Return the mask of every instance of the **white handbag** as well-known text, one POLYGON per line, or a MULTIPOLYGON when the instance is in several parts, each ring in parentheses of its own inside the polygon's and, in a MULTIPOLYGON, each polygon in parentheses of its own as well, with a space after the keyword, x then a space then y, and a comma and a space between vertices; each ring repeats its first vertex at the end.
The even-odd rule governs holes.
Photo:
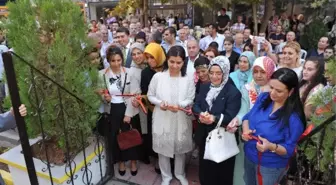
POLYGON ((226 131, 225 128, 221 127, 220 126, 224 116, 222 113, 220 119, 217 124, 216 128, 209 133, 206 139, 206 144, 205 148, 204 159, 210 160, 215 162, 218 163, 222 162, 238 154, 239 150, 236 139, 234 134, 226 131))

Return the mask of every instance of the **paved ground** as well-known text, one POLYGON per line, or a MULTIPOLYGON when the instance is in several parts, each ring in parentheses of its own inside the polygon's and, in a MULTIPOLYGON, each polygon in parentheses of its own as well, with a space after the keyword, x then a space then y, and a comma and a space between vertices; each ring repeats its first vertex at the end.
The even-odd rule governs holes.
POLYGON ((113 181, 108 182, 106 185, 129 185, 127 184, 122 182, 118 182, 113 180, 113 181))
MULTIPOLYGON (((156 173, 152 165, 148 165, 141 163, 139 165, 138 172, 137 176, 131 176, 129 168, 126 173, 124 177, 119 175, 117 170, 117 166, 115 166, 116 177, 117 179, 121 179, 122 183, 114 180, 110 181, 107 185, 125 185, 129 184, 144 185, 160 185, 161 183, 161 176, 157 174, 156 173), (128 183, 125 182, 130 182, 128 183)), ((189 184, 192 185, 200 185, 198 178, 198 159, 192 159, 191 157, 187 157, 189 158, 187 165, 187 179, 189 180, 189 184)), ((180 185, 179 181, 175 179, 171 181, 171 185, 180 185)))
MULTIPOLYGON (((138 172, 137 176, 131 176, 129 168, 126 173, 123 177, 118 174, 118 169, 115 165, 116 178, 121 180, 111 180, 107 185, 161 185, 161 176, 157 174, 154 170, 153 164, 147 165, 139 162, 138 172)), ((190 185, 200 185, 198 178, 198 159, 193 159, 190 153, 187 158, 186 173, 190 185)), ((19 139, 18 134, 15 130, 10 130, 5 132, 0 133, 0 146, 11 147, 15 146, 19 144, 19 139)), ((171 181, 171 185, 178 185, 180 184, 178 180, 175 179, 171 181)))

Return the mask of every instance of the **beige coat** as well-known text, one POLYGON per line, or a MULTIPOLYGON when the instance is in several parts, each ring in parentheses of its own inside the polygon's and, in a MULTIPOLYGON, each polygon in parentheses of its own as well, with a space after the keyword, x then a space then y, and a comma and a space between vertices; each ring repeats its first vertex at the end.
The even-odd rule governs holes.
POLYGON ((151 103, 155 105, 153 116, 152 134, 153 136, 153 150, 158 153, 171 158, 176 154, 183 154, 192 150, 192 122, 191 118, 181 111, 175 113, 170 111, 164 111, 159 108, 162 101, 166 101, 171 105, 177 105, 181 107, 185 107, 192 104, 195 96, 195 87, 192 76, 178 77, 170 77, 169 72, 159 72, 154 75, 149 86, 148 94, 148 98, 151 103))

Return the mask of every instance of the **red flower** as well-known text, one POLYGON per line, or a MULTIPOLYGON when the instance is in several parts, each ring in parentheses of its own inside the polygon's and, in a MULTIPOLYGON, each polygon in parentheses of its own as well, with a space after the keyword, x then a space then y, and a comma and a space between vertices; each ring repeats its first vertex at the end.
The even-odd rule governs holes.
POLYGON ((336 104, 336 96, 333 96, 333 100, 336 104))
POLYGON ((249 91, 249 96, 251 100, 252 103, 254 104, 256 101, 258 96, 256 92, 252 90, 249 91))

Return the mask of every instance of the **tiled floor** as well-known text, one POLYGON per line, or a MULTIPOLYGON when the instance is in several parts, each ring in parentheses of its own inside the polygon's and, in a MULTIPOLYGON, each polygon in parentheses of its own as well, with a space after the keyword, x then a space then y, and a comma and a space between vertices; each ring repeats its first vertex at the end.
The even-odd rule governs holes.
MULTIPOLYGON (((107 185, 125 185, 124 181, 132 183, 130 184, 147 185, 160 185, 161 183, 161 176, 156 173, 152 164, 148 165, 139 162, 138 173, 136 176, 131 176, 129 168, 124 176, 120 176, 118 173, 118 168, 116 164, 115 169, 115 174, 117 179, 121 179, 122 181, 123 182, 112 181, 107 185)), ((198 159, 194 159, 189 155, 187 158, 186 174, 190 185, 200 185, 198 177, 198 159)), ((173 185, 180 185, 179 181, 177 179, 173 179, 170 184, 173 185)))

